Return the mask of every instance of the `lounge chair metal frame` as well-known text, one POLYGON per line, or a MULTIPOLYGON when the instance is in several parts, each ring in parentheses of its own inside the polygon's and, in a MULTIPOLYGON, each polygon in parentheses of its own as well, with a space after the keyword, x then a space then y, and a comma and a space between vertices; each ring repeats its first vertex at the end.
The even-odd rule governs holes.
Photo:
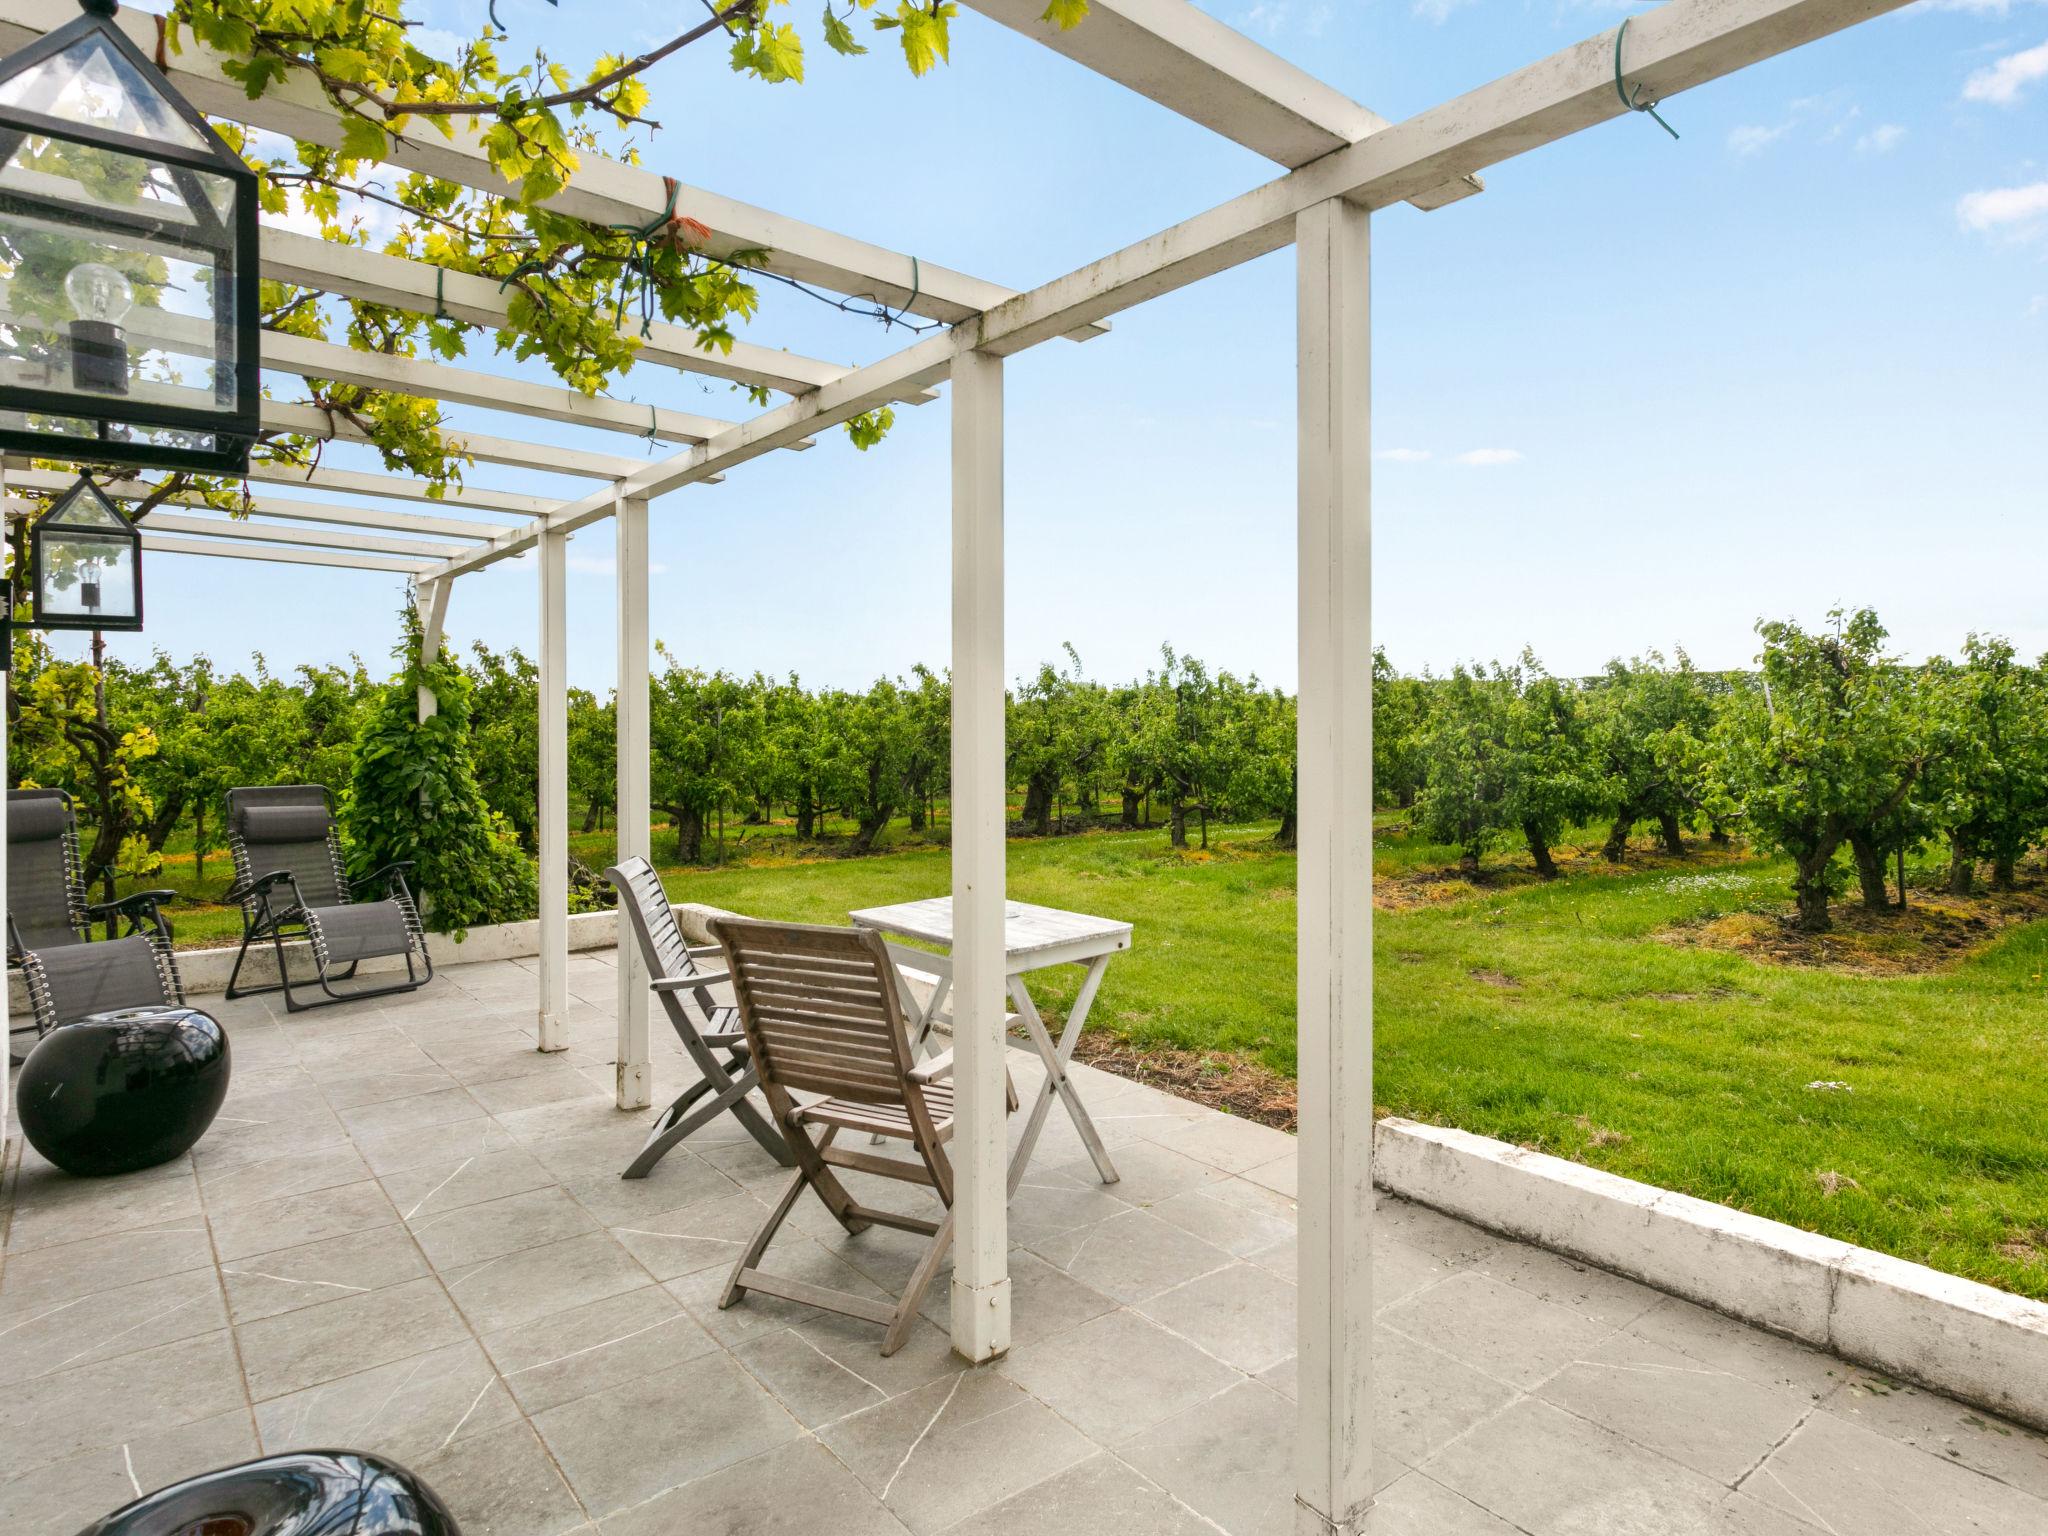
POLYGON ((926 1291, 951 1247, 953 1176, 946 1148, 954 1126, 950 1052, 919 1064, 914 1054, 896 965, 880 935, 867 930, 770 923, 727 917, 710 924, 726 956, 744 1032, 773 1120, 795 1154, 798 1168, 734 1267, 718 1305, 730 1308, 752 1290, 885 1326, 882 1355, 893 1355, 905 1342, 926 1291), (764 1271, 759 1266, 773 1238, 808 1186, 850 1235, 875 1224, 931 1237, 895 1305, 764 1271), (937 1221, 858 1203, 838 1178, 841 1169, 929 1187, 944 1209, 937 1221), (909 1142, 917 1161, 838 1147, 834 1139, 843 1131, 909 1142), (805 1104, 792 1096, 798 1092, 825 1096, 805 1104))
POLYGON ((227 794, 229 844, 237 879, 225 899, 242 905, 245 933, 224 995, 233 999, 282 991, 288 1012, 414 991, 432 981, 434 973, 420 914, 405 877, 414 863, 398 860, 354 881, 347 876, 334 821, 332 795, 321 785, 238 787, 227 794), (275 984, 240 985, 239 977, 252 945, 270 945, 281 980, 275 984), (335 987, 353 982, 362 959, 401 955, 406 962, 404 980, 335 987), (325 997, 307 1003, 298 997, 310 984, 290 978, 286 944, 304 942, 316 966, 313 983, 325 997), (304 835, 270 840, 250 840, 254 817, 273 811, 297 813, 292 825, 304 835), (395 921, 368 920, 382 933, 366 933, 356 914, 388 903, 395 921), (357 893, 380 888, 384 895, 361 901, 357 893), (332 931, 345 924, 359 931, 343 934, 332 931), (279 866, 261 869, 266 860, 277 860, 279 866), (347 954, 345 966, 339 962, 338 949, 347 954))
POLYGON ((718 1005, 709 988, 728 979, 725 968, 707 969, 702 962, 723 955, 718 945, 689 947, 656 872, 646 858, 632 857, 604 872, 619 893, 619 908, 631 926, 657 996, 680 1043, 701 1076, 659 1115, 645 1143, 621 1176, 630 1179, 644 1178, 672 1147, 729 1111, 782 1166, 793 1166, 792 1151, 747 1097, 759 1084, 735 1007, 718 1005))
MULTIPOLYGON (((9 849, 6 936, 8 962, 21 968, 32 1011, 34 1036, 97 1012, 130 1006, 183 1005, 184 992, 172 948, 172 926, 159 909, 178 894, 170 890, 143 890, 104 904, 89 900, 83 877, 73 803, 65 790, 40 788, 8 792, 9 849), (92 924, 125 925, 125 932, 93 944, 92 924)), ((30 1028, 13 1027, 10 1034, 29 1034, 30 1028)))

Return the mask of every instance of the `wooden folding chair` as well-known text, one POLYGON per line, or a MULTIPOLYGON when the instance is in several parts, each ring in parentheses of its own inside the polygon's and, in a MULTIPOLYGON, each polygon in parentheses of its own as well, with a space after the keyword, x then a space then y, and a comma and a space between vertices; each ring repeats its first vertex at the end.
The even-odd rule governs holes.
POLYGON ((743 1029, 773 1121, 796 1157, 796 1171, 732 1272, 719 1306, 730 1307, 751 1290, 885 1325, 884 1357, 902 1347, 925 1291, 948 1252, 952 1233, 953 1173, 944 1147, 954 1128, 950 1052, 921 1064, 914 1059, 895 966, 881 937, 869 931, 720 918, 710 925, 725 953, 743 1029), (931 1236, 929 1245, 895 1305, 768 1273, 757 1268, 774 1236, 808 1185, 850 1234, 875 1224, 931 1236), (945 1211, 937 1221, 864 1206, 853 1199, 834 1171, 842 1168, 931 1187, 945 1211), (916 1162, 833 1145, 841 1130, 910 1143, 916 1162), (796 1093, 824 1095, 817 1102, 799 1103, 796 1093))
POLYGON ((605 871, 620 894, 619 910, 631 928, 669 1022, 701 1076, 664 1111, 622 1177, 643 1178, 672 1147, 724 1113, 731 1112, 762 1147, 784 1166, 793 1166, 792 1152, 747 1097, 758 1083, 734 1007, 717 1005, 709 987, 728 978, 723 970, 707 970, 699 961, 721 953, 716 947, 689 948, 656 871, 645 858, 635 856, 605 871))

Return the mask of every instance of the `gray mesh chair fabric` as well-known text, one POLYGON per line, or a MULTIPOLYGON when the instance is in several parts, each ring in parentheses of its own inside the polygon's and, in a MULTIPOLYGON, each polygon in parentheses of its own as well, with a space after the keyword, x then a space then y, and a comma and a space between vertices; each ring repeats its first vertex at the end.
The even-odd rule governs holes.
POLYGON ((701 1076, 659 1116, 645 1143, 621 1177, 644 1178, 669 1149, 721 1115, 730 1111, 764 1149, 790 1167, 793 1153, 748 1097, 758 1086, 736 1007, 718 1005, 710 988, 726 979, 724 968, 706 969, 699 960, 721 954, 716 945, 692 950, 684 938, 657 873, 645 858, 635 857, 605 871, 619 893, 621 919, 629 924, 669 1023, 701 1076))
POLYGON ((346 875, 327 789, 316 784, 237 788, 228 794, 228 838, 237 878, 231 897, 242 904, 246 932, 227 991, 229 998, 282 990, 289 1010, 413 990, 431 980, 433 972, 420 915, 404 875, 410 864, 394 864, 354 882, 346 875), (280 977, 273 985, 242 986, 239 977, 252 945, 269 945, 280 977), (335 987, 335 982, 352 983, 362 960, 403 956, 405 980, 335 987), (313 978, 293 982, 286 945, 303 943, 313 962, 313 978), (299 999, 310 985, 325 995, 312 1004, 299 999))
POLYGON ((29 1040, 57 1026, 117 1008, 183 1004, 183 991, 172 952, 170 927, 158 908, 174 892, 145 890, 103 905, 88 902, 80 866, 75 821, 69 796, 57 788, 10 791, 7 800, 7 930, 9 959, 21 967, 31 1004, 31 1019, 10 1030, 18 1052, 29 1040), (91 943, 91 925, 99 921, 126 926, 125 936, 91 943))

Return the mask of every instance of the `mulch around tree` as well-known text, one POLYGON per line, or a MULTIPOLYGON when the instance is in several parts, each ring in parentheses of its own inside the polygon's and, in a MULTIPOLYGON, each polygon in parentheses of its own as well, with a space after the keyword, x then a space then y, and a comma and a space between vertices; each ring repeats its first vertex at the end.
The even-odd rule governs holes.
POLYGON ((1296 1082, 1237 1053, 1225 1051, 1194 1051, 1171 1047, 1138 1047, 1104 1034, 1083 1034, 1074 1056, 1092 1066, 1218 1110, 1291 1132, 1296 1131, 1296 1082))

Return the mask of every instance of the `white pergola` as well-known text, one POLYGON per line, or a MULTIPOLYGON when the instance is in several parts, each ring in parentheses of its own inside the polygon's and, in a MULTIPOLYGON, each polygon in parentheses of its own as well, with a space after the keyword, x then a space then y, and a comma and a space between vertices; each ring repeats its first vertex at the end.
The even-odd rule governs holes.
MULTIPOLYGON (((774 271, 945 322, 950 327, 857 370, 741 342, 728 353, 703 351, 689 330, 655 323, 637 363, 765 387, 789 398, 738 423, 439 364, 271 335, 264 367, 676 445, 650 461, 456 432, 476 460, 596 482, 573 501, 472 488, 447 496, 429 513, 396 504, 430 500, 422 482, 359 470, 260 468, 248 478, 352 498, 345 503, 253 494, 250 521, 167 507, 148 519, 145 548, 409 574, 430 646, 439 644, 452 586, 461 576, 538 549, 540 698, 540 1050, 561 1050, 567 1005, 566 548, 572 532, 609 517, 617 523, 619 855, 649 854, 647 541, 650 503, 775 450, 804 450, 817 432, 888 402, 923 403, 950 379, 953 411, 952 616, 957 1221, 951 1311, 954 1348, 974 1362, 1002 1354, 1010 1341, 1005 1133, 1003 359, 1057 337, 1088 338, 1115 313, 1293 243, 1298 262, 1300 1372, 1296 1531, 1360 1532, 1371 1500, 1371 594, 1369 226, 1373 212, 1404 202, 1429 211, 1477 193, 1484 168, 1903 5, 1906 0, 1676 0, 1439 106, 1392 124, 1181 0, 1093 0, 1083 25, 1063 33, 1039 22, 1042 0, 965 0, 974 9, 1279 164, 1284 175, 1024 294, 686 185, 674 205, 711 229, 711 254, 767 247, 774 271)), ((263 275, 327 292, 490 327, 506 323, 505 297, 488 280, 269 228, 261 239, 263 275)), ((290 80, 253 102, 189 36, 168 72, 202 111, 309 142, 338 145, 341 124, 311 81, 290 80)), ((589 157, 550 206, 600 224, 639 225, 669 205, 659 175, 589 157)), ((619 948, 617 1107, 649 1106, 648 981, 634 950, 619 948)), ((472 132, 394 142, 390 161, 487 191, 505 192, 472 132)), ((71 19, 74 0, 0 0, 0 50, 10 51, 71 19)), ((265 424, 347 441, 360 435, 306 405, 267 404, 265 424)), ((56 490, 66 479, 9 461, 10 490, 56 490)), ((119 21, 149 53, 159 47, 155 17, 124 10, 119 21)))

